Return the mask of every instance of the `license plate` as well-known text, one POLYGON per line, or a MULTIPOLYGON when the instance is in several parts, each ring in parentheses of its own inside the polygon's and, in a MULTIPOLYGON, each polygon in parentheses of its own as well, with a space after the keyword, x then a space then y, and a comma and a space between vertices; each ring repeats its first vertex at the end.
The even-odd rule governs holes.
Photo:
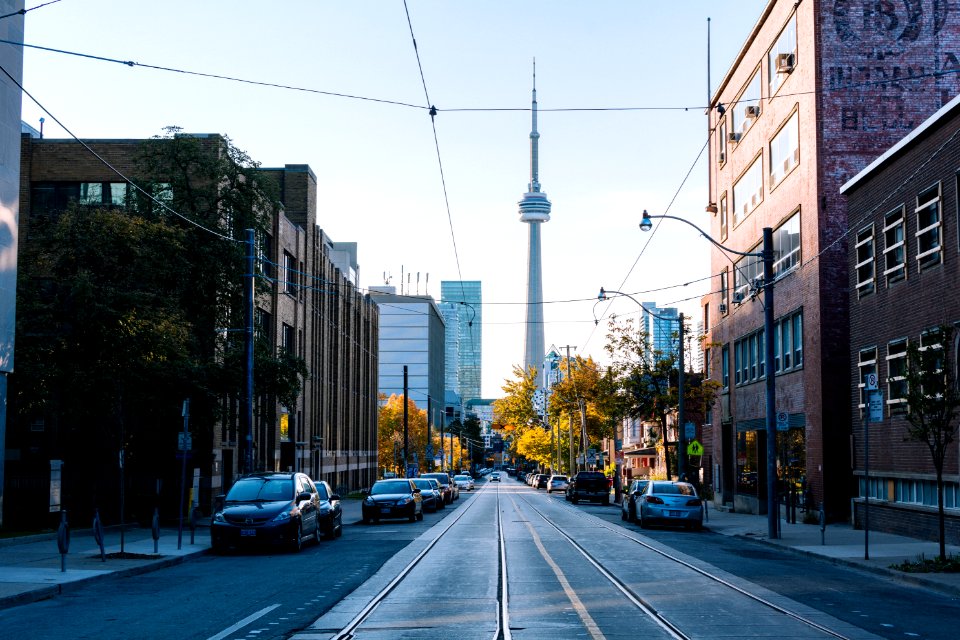
POLYGON ((241 529, 241 537, 255 537, 256 535, 256 530, 254 529, 241 529))
POLYGON ((682 511, 669 511, 668 513, 670 517, 674 517, 679 518, 684 516, 682 515, 684 515, 682 511))
POLYGON ((382 507, 384 508, 381 508, 381 513, 384 514, 389 514, 391 511, 391 509, 386 507, 382 507))

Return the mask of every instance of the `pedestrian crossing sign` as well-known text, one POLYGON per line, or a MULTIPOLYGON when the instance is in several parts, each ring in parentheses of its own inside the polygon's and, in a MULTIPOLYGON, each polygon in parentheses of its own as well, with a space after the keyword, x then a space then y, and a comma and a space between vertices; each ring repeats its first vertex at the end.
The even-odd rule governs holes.
POLYGON ((687 454, 693 456, 702 456, 704 452, 704 448, 700 442, 696 440, 693 440, 688 444, 687 449, 687 454))

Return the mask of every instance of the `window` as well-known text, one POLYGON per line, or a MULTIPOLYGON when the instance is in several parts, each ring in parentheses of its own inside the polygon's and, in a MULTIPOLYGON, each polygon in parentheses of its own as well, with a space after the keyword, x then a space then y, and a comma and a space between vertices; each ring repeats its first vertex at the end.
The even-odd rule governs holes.
POLYGON ((282 341, 281 346, 284 352, 290 355, 296 355, 296 345, 295 332, 293 327, 283 322, 282 329, 282 341))
POLYGON ((80 192, 78 200, 78 204, 85 205, 100 205, 103 201, 103 192, 101 183, 80 183, 80 192))
POLYGON ((728 306, 729 268, 724 268, 719 275, 720 279, 720 295, 721 299, 720 306, 720 311, 722 315, 728 313, 728 306))
POLYGON ((766 374, 765 359, 764 333, 762 329, 750 334, 736 341, 734 350, 735 360, 735 384, 739 385, 751 383, 764 378, 766 374))
MULTIPOLYGON (((896 502, 911 504, 924 505, 935 507, 938 503, 936 482, 927 480, 896 479, 894 498, 896 502)), ((944 507, 950 509, 958 508, 958 484, 947 481, 944 485, 944 507)))
POLYGON ((801 257, 800 248, 800 216, 798 212, 793 215, 782 225, 773 232, 773 249, 774 255, 773 274, 775 279, 789 271, 799 263, 801 257))
POLYGON ((272 340, 272 336, 271 315, 267 312, 259 308, 256 308, 254 314, 254 321, 255 339, 263 339, 268 341, 272 340))
POLYGON ((738 179, 733 188, 733 223, 735 227, 763 201, 763 186, 761 157, 758 156, 744 174, 738 179))
POLYGON ((728 210, 726 192, 720 198, 719 214, 720 230, 720 237, 721 241, 726 239, 728 234, 728 210))
POLYGON ((793 338, 792 344, 793 346, 794 368, 798 368, 802 366, 803 362, 803 342, 802 317, 802 313, 795 313, 791 319, 793 338))
POLYGON ((857 282, 856 286, 858 297, 863 297, 875 291, 875 261, 874 238, 874 227, 871 225, 857 232, 856 241, 856 270, 857 282))
POLYGON ((729 345, 723 345, 721 351, 721 380, 723 389, 729 389, 730 378, 729 373, 730 358, 729 357, 729 345))
POLYGON ((761 258, 754 256, 745 256, 735 263, 734 272, 734 284, 733 301, 738 304, 755 293, 762 284, 763 272, 763 263, 761 258))
POLYGON ((902 339, 888 344, 887 349, 887 384, 888 390, 886 403, 890 414, 899 413, 905 409, 907 391, 906 370, 907 339, 902 339))
POLYGON ((258 230, 255 234, 255 246, 256 264, 258 273, 269 278, 273 276, 273 264, 269 257, 272 255, 272 238, 264 232, 258 230))
POLYGON ((877 365, 877 348, 874 346, 860 350, 858 363, 859 379, 859 402, 858 406, 861 412, 861 418, 864 417, 867 405, 867 393, 865 390, 865 384, 866 376, 870 374, 878 374, 877 365))
POLYGON ((801 368, 803 363, 803 349, 802 312, 798 311, 776 321, 774 325, 774 367, 776 373, 783 373, 801 368))
POLYGON ((799 162, 799 143, 798 112, 795 111, 771 141, 769 147, 769 181, 771 188, 782 180, 799 162))
MULTIPOLYGON (((921 368, 926 372, 934 374, 943 374, 944 356, 943 336, 939 328, 935 328, 921 332, 920 337, 919 352, 921 368)), ((941 393, 941 384, 931 377, 932 389, 928 392, 921 388, 925 395, 937 394, 941 393)), ((921 384, 928 379, 925 374, 922 378, 921 384)))
POLYGON ((936 184, 918 195, 916 212, 917 222, 916 238, 917 242, 917 254, 916 259, 920 270, 941 263, 941 240, 940 183, 936 184))
POLYGON ((296 260, 294 256, 288 252, 284 250, 284 289, 285 293, 296 296, 298 287, 298 273, 296 267, 296 260))
POLYGON ((721 117, 718 129, 719 135, 719 145, 718 164, 722 165, 725 163, 727 156, 726 152, 728 139, 727 138, 727 133, 726 118, 721 117))
POLYGON ((885 215, 884 223, 884 275, 888 286, 892 283, 906 278, 906 247, 904 241, 904 209, 901 207, 885 215))
POLYGON ((704 369, 703 373, 705 378, 709 378, 711 370, 711 361, 710 359, 712 354, 711 349, 708 347, 704 349, 704 356, 703 360, 704 364, 704 369))
POLYGON ((796 15, 794 14, 787 23, 768 54, 767 67, 768 90, 771 96, 775 93, 797 64, 797 48, 796 15))
POLYGON ((711 325, 710 322, 710 314, 709 301, 703 305, 703 327, 705 331, 709 331, 711 325))
POLYGON ((747 84, 731 110, 731 127, 733 132, 741 135, 745 134, 759 116, 761 91, 759 69, 747 84))

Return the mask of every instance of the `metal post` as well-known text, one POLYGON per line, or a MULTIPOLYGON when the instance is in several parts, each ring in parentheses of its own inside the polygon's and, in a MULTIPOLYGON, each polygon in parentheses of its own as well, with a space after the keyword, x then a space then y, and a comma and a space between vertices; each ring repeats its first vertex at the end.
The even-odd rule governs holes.
POLYGON ((244 277, 244 348, 243 371, 244 380, 241 395, 241 427, 245 434, 244 473, 252 473, 254 465, 253 446, 253 407, 254 385, 254 285, 255 263, 255 233, 253 229, 245 229, 247 247, 246 266, 244 277))
POLYGON ((188 449, 189 433, 188 427, 189 419, 189 410, 190 398, 184 400, 182 408, 183 426, 182 447, 180 447, 182 458, 182 466, 180 496, 180 504, 178 518, 178 534, 177 549, 181 551, 182 547, 183 519, 186 473, 186 461, 188 449))
POLYGON ((408 429, 408 366, 404 364, 403 369, 403 477, 407 477, 408 453, 408 440, 409 436, 408 429))
POLYGON ((774 257, 772 228, 766 226, 763 231, 762 255, 764 272, 763 281, 765 368, 767 457, 767 479, 768 539, 779 539, 779 511, 776 492, 777 482, 777 467, 775 390, 774 347, 773 343, 774 329, 774 282, 773 263, 774 257))
POLYGON ((869 474, 869 436, 870 430, 869 426, 870 410, 869 398, 876 392, 871 390, 868 394, 868 403, 866 417, 864 421, 864 446, 865 450, 864 457, 864 482, 865 486, 864 497, 864 559, 869 561, 869 501, 870 497, 869 474))
POLYGON ((678 317, 679 321, 679 327, 678 334, 679 338, 678 371, 678 422, 679 426, 678 433, 678 477, 682 480, 690 480, 686 475, 687 460, 686 445, 686 435, 685 402, 684 398, 685 392, 684 380, 685 358, 684 329, 684 314, 680 313, 678 317))
MULTIPOLYGON (((574 460, 573 416, 572 412, 570 412, 568 416, 569 446, 569 473, 573 475, 575 467, 574 460)), ((570 345, 566 345, 565 347, 567 354, 566 362, 568 379, 571 379, 570 366, 570 345)))

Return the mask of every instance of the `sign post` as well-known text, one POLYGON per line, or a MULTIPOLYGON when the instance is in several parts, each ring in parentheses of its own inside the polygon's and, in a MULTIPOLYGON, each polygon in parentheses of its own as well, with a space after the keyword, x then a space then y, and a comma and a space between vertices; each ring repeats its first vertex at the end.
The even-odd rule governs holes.
POLYGON ((864 389, 866 393, 867 405, 864 420, 864 544, 864 559, 869 561, 869 507, 870 493, 869 470, 869 442, 870 422, 881 422, 883 412, 883 394, 878 388, 878 378, 876 373, 868 373, 864 379, 864 389))

